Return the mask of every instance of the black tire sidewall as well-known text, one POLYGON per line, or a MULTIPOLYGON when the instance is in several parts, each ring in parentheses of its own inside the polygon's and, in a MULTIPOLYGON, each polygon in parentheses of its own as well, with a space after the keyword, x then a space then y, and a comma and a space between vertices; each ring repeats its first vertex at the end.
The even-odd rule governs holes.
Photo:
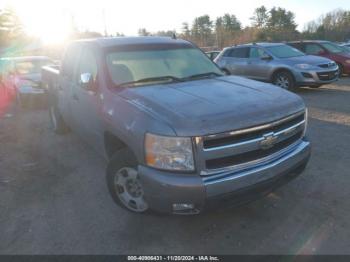
POLYGON ((51 127, 55 133, 60 134, 65 134, 68 130, 68 128, 64 121, 62 115, 60 114, 56 101, 52 98, 54 97, 49 97, 48 102, 49 100, 48 107, 49 115, 51 127), (53 110, 53 113, 56 119, 56 127, 53 123, 53 121, 51 113, 52 111, 50 110, 53 110))

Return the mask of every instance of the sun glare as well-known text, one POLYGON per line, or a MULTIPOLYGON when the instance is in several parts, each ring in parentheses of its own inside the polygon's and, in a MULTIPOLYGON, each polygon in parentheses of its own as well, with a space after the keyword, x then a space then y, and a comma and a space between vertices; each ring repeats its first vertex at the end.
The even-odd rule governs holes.
POLYGON ((69 34, 69 27, 66 26, 63 22, 64 21, 54 20, 50 20, 45 23, 43 23, 41 19, 36 20, 32 18, 31 23, 27 24, 26 29, 28 34, 38 37, 42 40, 43 43, 48 45, 53 44, 59 44, 64 42, 67 38, 69 34))

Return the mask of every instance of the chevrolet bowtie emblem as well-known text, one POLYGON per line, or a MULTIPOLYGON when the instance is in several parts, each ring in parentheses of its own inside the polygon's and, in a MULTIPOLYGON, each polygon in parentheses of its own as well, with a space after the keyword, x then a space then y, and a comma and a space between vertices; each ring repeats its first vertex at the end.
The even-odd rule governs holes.
POLYGON ((260 147, 263 149, 268 149, 272 147, 276 144, 278 138, 273 132, 271 133, 270 133, 263 135, 263 139, 260 143, 260 147))

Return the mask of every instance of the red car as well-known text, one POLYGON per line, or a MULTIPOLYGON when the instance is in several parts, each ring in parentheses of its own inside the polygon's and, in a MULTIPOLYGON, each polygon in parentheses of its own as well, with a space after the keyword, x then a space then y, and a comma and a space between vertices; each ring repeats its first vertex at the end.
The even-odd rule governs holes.
POLYGON ((292 46, 296 48, 309 55, 315 55, 325 57, 330 59, 334 61, 338 64, 340 76, 344 74, 350 74, 350 53, 346 52, 343 48, 333 43, 328 41, 312 40, 306 41, 300 41, 288 42, 287 44, 292 46))

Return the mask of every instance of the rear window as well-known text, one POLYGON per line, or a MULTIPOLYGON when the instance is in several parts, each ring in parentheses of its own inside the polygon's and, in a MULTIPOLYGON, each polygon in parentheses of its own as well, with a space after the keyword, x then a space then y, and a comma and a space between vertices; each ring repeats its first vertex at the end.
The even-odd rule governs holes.
POLYGON ((247 47, 242 47, 240 48, 234 48, 227 51, 226 51, 224 56, 228 57, 239 58, 248 58, 249 52, 249 48, 247 47))
POLYGON ((62 67, 61 74, 71 80, 73 80, 73 78, 77 64, 78 60, 80 55, 81 47, 76 45, 71 45, 67 50, 64 56, 62 67))
POLYGON ((296 48, 300 50, 302 50, 302 44, 300 43, 288 43, 289 46, 296 48))

